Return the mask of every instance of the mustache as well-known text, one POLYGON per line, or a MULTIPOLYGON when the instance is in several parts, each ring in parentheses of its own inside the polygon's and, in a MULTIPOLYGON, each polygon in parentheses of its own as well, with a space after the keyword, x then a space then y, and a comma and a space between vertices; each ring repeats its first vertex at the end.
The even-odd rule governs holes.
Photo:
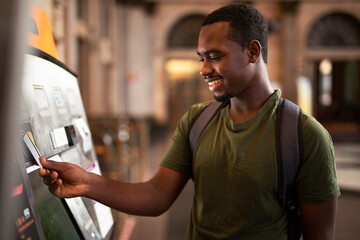
POLYGON ((205 81, 206 80, 219 79, 223 79, 223 76, 219 74, 211 74, 213 75, 208 75, 204 76, 205 81))

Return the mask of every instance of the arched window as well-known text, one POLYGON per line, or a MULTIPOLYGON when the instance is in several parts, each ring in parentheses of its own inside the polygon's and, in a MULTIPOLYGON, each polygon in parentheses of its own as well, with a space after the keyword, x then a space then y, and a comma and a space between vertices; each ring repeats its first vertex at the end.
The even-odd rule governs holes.
POLYGON ((341 13, 333 13, 322 18, 314 24, 310 31, 308 36, 307 43, 308 47, 312 48, 321 47, 351 47, 360 46, 360 25, 359 21, 355 18, 347 14, 341 13))
POLYGON ((354 49, 359 49, 360 45, 360 22, 353 16, 342 13, 333 13, 322 18, 313 25, 309 33, 307 40, 307 45, 310 50, 326 50, 328 54, 326 58, 322 59, 316 59, 315 62, 315 113, 318 120, 322 122, 348 122, 356 124, 360 124, 360 59, 356 58, 336 57, 331 57, 332 49, 339 54, 339 49, 349 50, 354 49))
POLYGON ((196 48, 197 44, 198 36, 201 29, 202 20, 203 20, 205 16, 201 14, 193 14, 186 16, 181 19, 176 23, 174 25, 170 31, 168 36, 167 46, 169 49, 180 48, 196 48))

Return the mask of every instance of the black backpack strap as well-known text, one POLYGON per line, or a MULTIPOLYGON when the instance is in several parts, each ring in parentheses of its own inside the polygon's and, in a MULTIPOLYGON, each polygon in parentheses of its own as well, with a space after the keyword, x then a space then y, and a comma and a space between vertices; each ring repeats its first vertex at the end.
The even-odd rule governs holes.
POLYGON ((301 166, 303 155, 302 148, 303 150, 302 141, 301 126, 302 110, 295 104, 288 100, 281 99, 277 111, 276 136, 276 145, 278 173, 279 202, 288 210, 289 218, 289 239, 300 239, 301 235, 301 231, 296 189, 296 181, 297 175, 301 166))
POLYGON ((193 155, 195 149, 198 141, 202 133, 211 120, 221 108, 227 104, 229 102, 217 102, 217 101, 212 103, 203 110, 197 118, 191 128, 189 134, 189 139, 190 147, 192 155, 193 155))

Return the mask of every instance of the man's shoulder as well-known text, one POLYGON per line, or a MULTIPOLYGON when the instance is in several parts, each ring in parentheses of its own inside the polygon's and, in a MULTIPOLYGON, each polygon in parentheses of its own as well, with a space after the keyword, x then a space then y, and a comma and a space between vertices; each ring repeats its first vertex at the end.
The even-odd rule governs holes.
POLYGON ((209 106, 210 104, 214 102, 214 100, 211 101, 203 102, 192 105, 188 110, 186 114, 188 118, 192 120, 197 118, 205 108, 209 106))
POLYGON ((302 121, 302 129, 305 133, 307 132, 315 134, 328 134, 327 130, 323 127, 321 123, 316 120, 316 118, 308 114, 303 112, 302 121))
POLYGON ((304 113, 303 115, 302 126, 302 131, 304 148, 308 150, 313 149, 310 151, 314 151, 314 149, 320 150, 329 153, 333 151, 333 146, 332 139, 328 131, 312 116, 308 114, 304 113))
POLYGON ((189 108, 189 112, 190 110, 193 111, 197 111, 201 112, 203 110, 212 103, 215 101, 213 100, 209 101, 207 101, 199 103, 194 104, 189 108))
POLYGON ((195 104, 191 106, 188 110, 182 117, 179 121, 177 126, 177 130, 184 133, 188 133, 189 130, 194 122, 203 110, 213 102, 215 101, 207 101, 209 102, 204 102, 195 104))

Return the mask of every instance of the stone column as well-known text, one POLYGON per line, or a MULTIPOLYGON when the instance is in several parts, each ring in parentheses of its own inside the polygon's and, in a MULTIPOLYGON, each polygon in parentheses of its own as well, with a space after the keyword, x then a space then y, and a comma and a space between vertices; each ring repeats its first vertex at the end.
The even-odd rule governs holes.
POLYGON ((282 3, 283 11, 282 23, 283 43, 283 75, 284 79, 283 84, 283 96, 288 99, 295 102, 297 101, 297 94, 296 85, 297 71, 296 67, 297 63, 297 34, 296 15, 297 11, 298 1, 290 1, 282 3))

